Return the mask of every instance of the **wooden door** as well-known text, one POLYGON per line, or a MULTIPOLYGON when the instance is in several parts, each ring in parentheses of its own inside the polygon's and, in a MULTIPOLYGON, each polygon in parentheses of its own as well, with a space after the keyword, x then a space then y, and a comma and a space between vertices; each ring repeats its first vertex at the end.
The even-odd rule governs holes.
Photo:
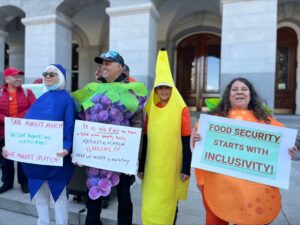
POLYGON ((176 84, 179 91, 183 97, 186 103, 190 108, 192 110, 200 110, 203 104, 205 98, 215 97, 219 97, 220 93, 220 37, 212 34, 198 34, 189 37, 180 42, 177 49, 177 75, 176 84))
POLYGON ((277 45, 276 68, 275 95, 275 113, 286 114, 291 114, 295 113, 296 101, 296 89, 297 85, 296 82, 297 50, 298 41, 296 32, 290 28, 285 27, 281 28, 277 31, 277 45))

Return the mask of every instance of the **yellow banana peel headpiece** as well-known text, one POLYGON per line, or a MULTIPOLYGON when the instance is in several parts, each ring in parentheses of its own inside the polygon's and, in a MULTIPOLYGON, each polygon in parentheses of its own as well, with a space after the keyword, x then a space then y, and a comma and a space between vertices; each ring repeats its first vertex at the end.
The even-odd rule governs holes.
POLYGON ((157 57, 156 70, 156 78, 154 84, 154 88, 158 86, 163 85, 172 87, 176 87, 175 86, 171 72, 168 58, 168 54, 166 50, 160 50, 157 57))
POLYGON ((147 102, 145 109, 148 113, 151 107, 156 105, 160 100, 156 93, 155 92, 155 88, 158 86, 162 85, 172 87, 172 91, 170 99, 171 98, 175 98, 178 103, 179 104, 183 103, 185 105, 184 101, 183 100, 174 83, 170 68, 167 51, 165 49, 161 49, 158 53, 156 65, 156 76, 154 84, 154 86, 148 99, 148 104, 147 102))

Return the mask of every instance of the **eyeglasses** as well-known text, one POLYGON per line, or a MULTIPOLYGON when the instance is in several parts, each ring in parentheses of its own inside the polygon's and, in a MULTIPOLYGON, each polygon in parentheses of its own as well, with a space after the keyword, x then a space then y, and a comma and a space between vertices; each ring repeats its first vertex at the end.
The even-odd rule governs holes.
POLYGON ((53 72, 45 72, 41 75, 43 75, 44 78, 45 76, 45 78, 49 76, 51 78, 52 78, 58 75, 57 73, 53 72))

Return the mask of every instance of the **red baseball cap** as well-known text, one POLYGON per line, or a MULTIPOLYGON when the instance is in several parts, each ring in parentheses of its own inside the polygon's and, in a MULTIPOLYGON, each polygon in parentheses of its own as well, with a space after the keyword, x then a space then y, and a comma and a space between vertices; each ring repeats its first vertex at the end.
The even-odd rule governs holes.
POLYGON ((4 71, 3 75, 4 77, 9 76, 24 75, 24 72, 13 67, 9 67, 5 70, 4 71))

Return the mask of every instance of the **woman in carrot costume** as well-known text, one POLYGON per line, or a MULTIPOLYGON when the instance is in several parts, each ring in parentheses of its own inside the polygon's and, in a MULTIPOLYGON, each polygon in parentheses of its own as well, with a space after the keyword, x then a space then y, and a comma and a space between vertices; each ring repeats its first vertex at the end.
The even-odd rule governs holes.
MULTIPOLYGON (((275 187, 236 178, 199 169, 195 169, 195 173, 198 187, 201 191, 206 212, 206 225, 223 225, 231 223, 247 225, 269 224, 277 217, 281 207, 281 198, 279 189, 275 187)), ((284 126, 277 121, 264 109, 252 84, 246 78, 236 78, 229 83, 226 88, 222 99, 220 103, 212 112, 213 115, 248 121, 252 122, 269 124, 275 126, 284 126)), ((192 136, 192 143, 202 140, 200 135, 196 133, 198 124, 196 124, 196 128, 192 136)), ((295 147, 288 149, 292 159, 296 158, 297 149, 295 147)))
POLYGON ((173 81, 169 65, 167 51, 161 50, 158 55, 156 69, 156 77, 154 87, 151 93, 145 109, 147 114, 146 119, 143 151, 140 160, 138 176, 143 180, 142 185, 142 220, 143 224, 162 224, 166 225, 175 223, 176 219, 177 206, 178 200, 186 200, 189 183, 191 157, 191 153, 189 144, 191 132, 190 116, 189 111, 177 89, 173 81))

